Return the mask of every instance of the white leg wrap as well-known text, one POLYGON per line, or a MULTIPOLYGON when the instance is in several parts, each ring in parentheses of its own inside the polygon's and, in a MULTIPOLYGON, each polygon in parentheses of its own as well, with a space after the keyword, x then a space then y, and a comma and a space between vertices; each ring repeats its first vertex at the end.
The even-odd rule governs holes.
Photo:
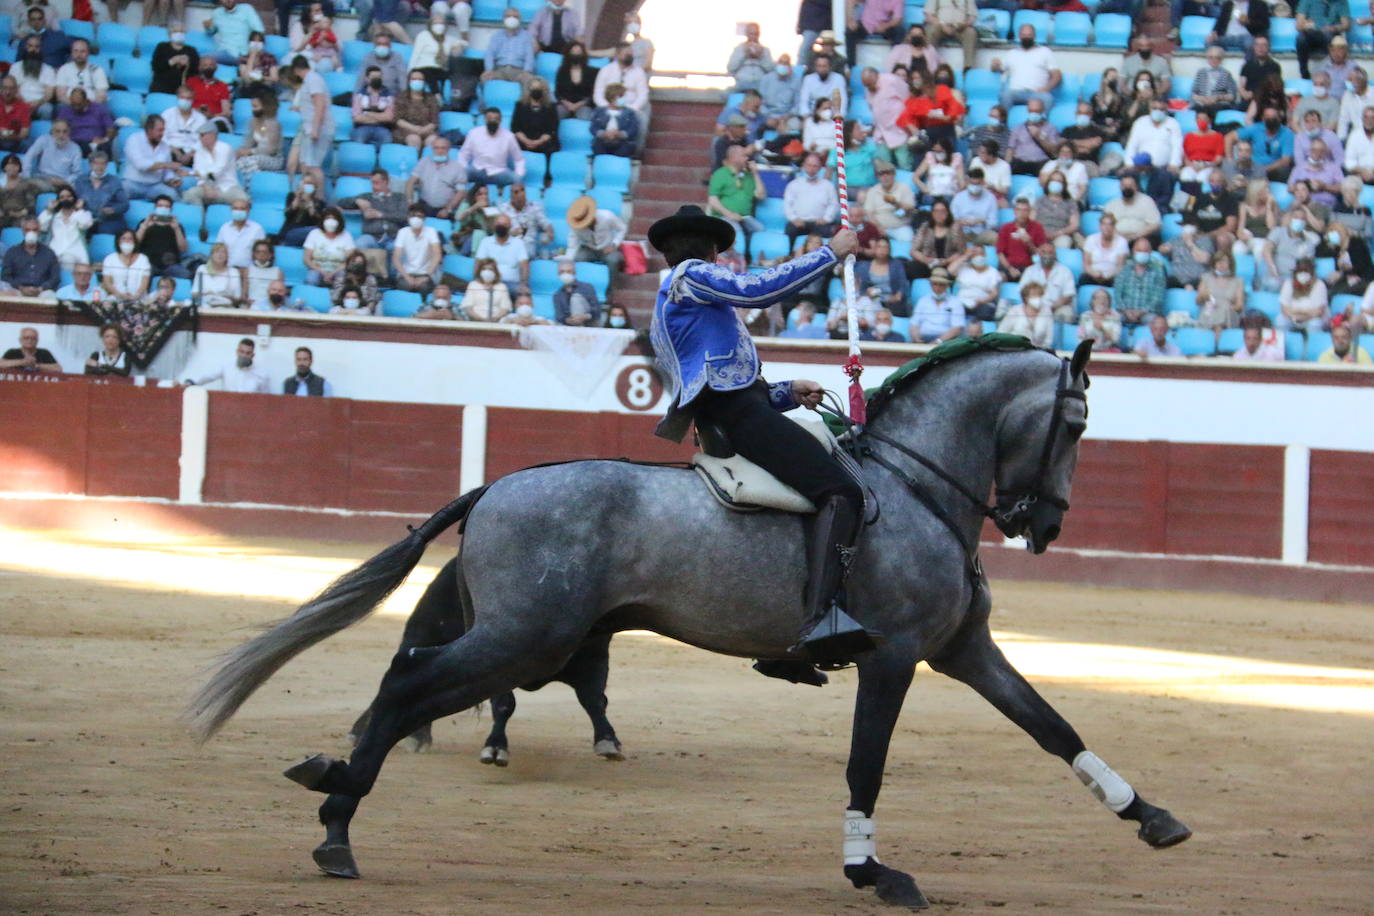
POLYGON ((873 818, 865 817, 861 811, 846 810, 843 823, 843 852, 845 865, 860 865, 872 857, 876 862, 875 823, 873 818))
POLYGON ((1084 751, 1075 757, 1072 768, 1075 774, 1106 807, 1115 813, 1119 813, 1131 804, 1135 797, 1134 789, 1093 752, 1084 751))

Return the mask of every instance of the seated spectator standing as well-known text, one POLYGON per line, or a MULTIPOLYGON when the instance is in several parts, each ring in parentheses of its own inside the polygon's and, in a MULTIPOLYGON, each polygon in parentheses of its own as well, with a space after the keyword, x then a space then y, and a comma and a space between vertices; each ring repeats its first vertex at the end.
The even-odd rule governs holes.
POLYGON ((468 320, 487 322, 498 322, 513 310, 509 289, 500 279, 495 264, 488 260, 475 263, 475 277, 468 285, 463 296, 460 309, 462 316, 468 320))
POLYGON ((865 89, 865 98, 872 114, 874 138, 878 146, 877 157, 906 169, 910 169, 913 163, 912 153, 906 142, 908 138, 906 131, 897 125, 898 119, 903 116, 910 93, 908 84, 895 74, 888 73, 880 74, 874 67, 865 67, 861 74, 861 82, 865 89))
POLYGON ((743 239, 745 259, 751 258, 751 240, 754 233, 763 231, 763 224, 753 216, 757 202, 766 198, 766 190, 753 162, 748 159, 743 147, 735 146, 727 150, 725 163, 712 174, 708 188, 708 214, 728 220, 743 239))
POLYGON ((5 253, 0 268, 0 289, 17 292, 25 297, 40 297, 46 292, 54 292, 60 284, 61 269, 57 255, 40 240, 40 226, 37 219, 27 217, 22 224, 23 242, 9 248, 5 253))
POLYGON ((591 130, 593 137, 592 151, 594 155, 611 155, 629 158, 634 154, 641 130, 636 113, 619 105, 625 89, 617 83, 607 87, 605 94, 606 106, 595 109, 591 121, 591 130))
POLYGON ((576 261, 603 263, 607 265, 613 277, 623 269, 624 257, 620 250, 627 231, 626 225, 620 217, 608 210, 597 208, 593 197, 583 196, 573 201, 568 210, 567 219, 571 232, 567 253, 576 261))
POLYGON ((154 211, 143 220, 133 234, 138 252, 146 257, 155 275, 189 279, 192 273, 182 263, 189 249, 184 229, 172 209, 172 197, 160 194, 155 201, 154 211))
POLYGON ((91 102, 103 103, 107 100, 110 85, 108 75, 100 64, 90 61, 90 47, 85 39, 76 39, 71 43, 69 60, 56 70, 56 98, 58 102, 65 102, 74 88, 84 89, 91 102))
POLYGON ((1145 33, 1138 33, 1134 39, 1135 53, 1124 55, 1121 70, 1121 77, 1125 85, 1133 86, 1142 72, 1149 72, 1154 79, 1155 92, 1160 98, 1168 96, 1172 82, 1171 69, 1168 59, 1155 54, 1153 37, 1145 33))
POLYGON ((481 76, 482 81, 498 80, 517 81, 524 85, 534 76, 535 60, 535 48, 530 33, 522 28, 519 11, 512 6, 505 10, 502 20, 503 30, 494 33, 490 38, 485 57, 485 69, 481 76))
POLYGON ((72 184, 85 169, 81 148, 71 140, 70 127, 66 121, 53 121, 49 134, 39 137, 24 155, 24 173, 45 190, 52 190, 72 184))
POLYGON ((418 205, 411 205, 407 227, 398 232, 392 252, 392 265, 398 288, 424 295, 433 289, 442 258, 442 242, 437 230, 425 225, 424 209, 418 205))
MULTIPOLYGON (((183 383, 188 386, 195 385, 204 385, 217 380, 222 382, 223 390, 240 393, 270 393, 270 384, 268 378, 254 364, 256 346, 252 338, 242 338, 236 347, 236 357, 233 363, 219 366, 211 374, 197 378, 189 378, 183 383)), ((231 4, 235 0, 225 0, 231 4)))
POLYGON ((102 266, 102 285, 107 296, 117 301, 129 304, 136 303, 144 297, 148 291, 153 272, 152 265, 148 257, 137 250, 138 244, 136 233, 127 229, 117 236, 116 249, 105 257, 102 266))
POLYGON ((216 242, 224 244, 228 251, 230 266, 241 271, 246 271, 253 263, 253 253, 258 242, 266 239, 266 233, 261 225, 250 218, 249 205, 247 199, 234 201, 231 207, 231 219, 220 227, 215 237, 216 242))
POLYGON ((371 175, 371 193, 342 198, 336 202, 340 210, 359 210, 363 217, 363 235, 357 238, 357 247, 392 250, 398 232, 407 225, 409 214, 408 198, 406 194, 392 190, 389 175, 385 170, 375 169, 371 175))
POLYGON ((284 380, 282 390, 283 395, 326 397, 333 396, 332 386, 325 378, 313 373, 313 353, 310 348, 301 346, 294 351, 295 373, 284 380))
POLYGON ((555 96, 558 106, 560 117, 576 117, 582 119, 589 119, 594 108, 593 95, 597 71, 587 64, 587 51, 585 45, 578 41, 573 41, 565 54, 555 77, 555 96))
POLYGON ((183 194, 183 201, 193 205, 210 205, 216 203, 234 203, 238 201, 248 201, 248 195, 238 181, 234 151, 227 143, 219 139, 219 131, 212 122, 208 122, 200 128, 200 141, 193 160, 192 169, 199 182, 183 194))
POLYGON ((1000 270, 1011 280, 1019 280, 1024 270, 1031 265, 1034 251, 1047 240, 1042 226, 1031 218, 1031 204, 1024 198, 1018 198, 1014 206, 1014 221, 999 228, 996 246, 1000 270))
POLYGON ((735 81, 734 87, 736 91, 757 90, 762 80, 775 68, 771 52, 768 48, 760 43, 760 29, 758 23, 751 22, 745 24, 744 41, 733 50, 727 64, 726 71, 735 81))
POLYGON ((500 108, 488 107, 484 112, 484 129, 474 129, 467 134, 458 156, 459 164, 466 170, 467 180, 471 183, 486 183, 505 186, 524 178, 526 167, 523 155, 513 134, 502 126, 500 108))
POLYGON ((277 115, 279 102, 274 94, 263 94, 253 98, 250 103, 251 118, 246 128, 243 141, 236 153, 238 170, 244 184, 251 183, 252 175, 260 171, 282 171, 285 164, 282 147, 282 131, 277 115))
POLYGON ((199 143, 199 129, 209 121, 206 116, 194 108, 194 91, 186 84, 177 89, 175 104, 162 112, 162 118, 166 124, 165 135, 166 144, 171 148, 173 161, 184 166, 190 166, 196 147, 199 143))
POLYGON ((560 285, 553 295, 553 302, 557 324, 573 326, 597 326, 601 320, 601 306, 594 287, 576 278, 574 264, 570 261, 561 261, 558 266, 560 285))
POLYGON ((863 39, 875 37, 880 38, 888 45, 901 41, 905 31, 903 26, 904 14, 904 0, 865 0, 859 13, 855 16, 855 4, 849 4, 845 33, 846 53, 850 61, 857 60, 857 43, 863 39))
POLYGON ((967 320, 961 300, 950 293, 951 277, 943 268, 935 268, 929 279, 931 290, 929 294, 920 298, 915 305, 911 322, 913 341, 918 340, 923 343, 942 342, 960 336, 967 320))
POLYGON ((1153 256, 1151 243, 1145 238, 1139 238, 1132 244, 1132 256, 1130 264, 1119 272, 1113 284, 1113 298, 1128 328, 1141 325, 1152 315, 1163 320, 1167 283, 1166 272, 1163 262, 1153 256))
POLYGON ((39 215, 40 230, 48 235, 47 244, 58 257, 62 270, 70 270, 75 263, 87 263, 89 259, 85 245, 85 232, 93 223, 92 215, 78 200, 72 188, 68 186, 60 189, 56 197, 39 215))
POLYGON ((303 259, 307 268, 306 283, 315 286, 329 286, 342 270, 347 254, 356 247, 355 241, 344 225, 342 214, 336 207, 326 207, 323 211, 323 217, 320 228, 311 230, 303 245, 303 259))
POLYGON ((77 198, 84 201, 94 220, 92 232, 96 234, 105 233, 114 234, 125 228, 125 216, 129 207, 129 198, 120 177, 109 173, 109 155, 101 150, 94 150, 89 157, 89 172, 77 179, 73 185, 77 198))
POLYGON ((1279 62, 1270 55, 1270 44, 1267 34, 1254 36, 1252 52, 1240 69, 1240 92, 1241 100, 1247 103, 1252 102, 1255 97, 1269 78, 1276 76, 1282 81, 1282 72, 1279 62))
POLYGON ((487 235, 476 248, 474 256, 478 260, 489 259, 496 263, 502 281, 512 288, 528 288, 530 255, 523 240, 513 235, 510 217, 503 213, 496 216, 493 221, 491 234, 487 235))
POLYGON ((155 48, 150 63, 152 75, 149 92, 174 94, 189 77, 197 72, 200 56, 196 48, 186 43, 185 25, 174 23, 169 26, 169 40, 158 43, 155 48))
MULTIPOLYGON (((213 37, 215 44, 215 58, 219 64, 236 65, 241 57, 247 52, 249 37, 252 32, 264 32, 265 28, 256 9, 250 3, 241 3, 237 0, 221 0, 221 6, 213 11, 210 18, 203 21, 204 30, 213 37)), ((287 30, 283 28, 281 33, 285 34, 287 30)))
MULTIPOLYGON (((536 77, 529 81, 522 99, 516 104, 511 121, 511 130, 523 150, 550 156, 561 149, 559 137, 559 118, 557 109, 549 95, 548 85, 542 78, 536 77)), ((593 133, 597 130, 594 124, 593 133)))
POLYGON ((1309 60, 1312 54, 1326 51, 1334 37, 1344 35, 1352 25, 1348 0, 1298 0, 1295 9, 1297 31, 1296 50, 1300 74, 1303 79, 1311 78, 1309 60))
POLYGON ((231 132, 233 128, 230 86, 216 76, 216 64, 209 59, 201 61, 198 75, 187 80, 186 85, 192 90, 194 108, 212 122, 223 132, 231 132))
POLYGON ((59 301, 98 302, 102 299, 101 289, 94 281, 94 268, 88 263, 76 263, 71 269, 72 281, 56 290, 56 296, 59 301))
POLYGON ((30 327, 22 327, 19 334, 19 347, 6 350, 0 358, 0 370, 14 370, 33 373, 62 373, 62 368, 51 352, 38 346, 39 336, 37 329, 30 327))
POLYGON ((839 203, 834 185, 823 177, 821 156, 813 153, 806 156, 803 162, 801 171, 787 186, 784 193, 784 215, 787 222, 785 229, 789 244, 795 245, 795 241, 798 236, 814 234, 828 236, 838 215, 839 203))
POLYGON ((1046 162, 1056 155, 1061 142, 1057 129, 1045 121, 1045 105, 1037 96, 1027 103, 1028 112, 1026 121, 1011 131, 1008 155, 1011 161, 1011 171, 1016 174, 1037 176, 1046 162))
POLYGON ((107 153, 112 152, 112 143, 117 131, 113 116, 106 105, 90 101, 84 89, 73 88, 68 97, 68 102, 59 108, 58 119, 66 122, 70 127, 70 136, 84 155, 89 156, 93 150, 100 149, 107 153))
POLYGON ((330 295, 334 307, 331 312, 374 315, 380 313, 382 291, 378 276, 370 270, 367 254, 360 250, 354 250, 347 255, 343 270, 334 278, 330 295), (349 297, 356 297, 357 303, 350 302, 349 297))
POLYGON ((1109 201, 1103 208, 1103 213, 1113 216, 1116 230, 1130 243, 1144 237, 1156 236, 1161 226, 1161 218, 1157 205, 1149 196, 1139 192, 1135 175, 1125 172, 1120 179, 1120 197, 1109 201))
POLYGON ((438 136, 434 140, 430 154, 421 158, 405 185, 404 196, 406 200, 420 203, 425 209, 426 215, 447 219, 451 217, 461 203, 466 192, 467 170, 451 152, 450 143, 446 137, 438 136))
POLYGON ((335 128, 328 89, 322 77, 311 68, 309 60, 301 54, 292 59, 291 68, 300 85, 294 96, 293 106, 300 114, 302 120, 292 144, 302 176, 309 177, 317 186, 323 186, 324 177, 322 168, 325 160, 333 149, 335 128))
POLYGON ((1166 319, 1161 315, 1156 314, 1149 317, 1149 334, 1134 349, 1135 354, 1144 359, 1148 359, 1152 357, 1179 357, 1183 355, 1179 347, 1168 336, 1169 327, 1166 319))
POLYGON ((559 54, 565 53, 573 41, 582 39, 582 25, 578 12, 570 7, 565 0, 548 0, 547 4, 536 14, 531 24, 531 31, 540 51, 559 54))
POLYGON ((1040 101, 1042 113, 1053 103, 1053 93, 1062 78, 1052 51, 1047 47, 1036 42, 1036 28, 1028 24, 1020 26, 1018 33, 1019 46, 1008 52, 1005 62, 995 58, 992 62, 992 70, 1003 73, 1004 81, 1000 102, 1004 109, 1036 99, 1040 101))
POLYGON ((32 122, 32 109, 20 96, 18 83, 13 75, 5 75, 0 81, 0 151, 15 152, 25 148, 31 130, 32 122))

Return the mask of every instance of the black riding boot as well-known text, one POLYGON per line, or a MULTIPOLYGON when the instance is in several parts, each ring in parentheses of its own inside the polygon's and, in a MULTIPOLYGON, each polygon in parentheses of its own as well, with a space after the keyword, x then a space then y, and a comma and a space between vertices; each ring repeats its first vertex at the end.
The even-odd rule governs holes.
POLYGON ((846 575, 856 540, 862 524, 862 506, 838 496, 830 496, 819 506, 808 545, 808 579, 804 594, 808 622, 794 651, 803 653, 818 667, 831 670, 851 664, 855 655, 876 648, 883 638, 880 633, 866 629, 842 610, 834 599, 846 575))

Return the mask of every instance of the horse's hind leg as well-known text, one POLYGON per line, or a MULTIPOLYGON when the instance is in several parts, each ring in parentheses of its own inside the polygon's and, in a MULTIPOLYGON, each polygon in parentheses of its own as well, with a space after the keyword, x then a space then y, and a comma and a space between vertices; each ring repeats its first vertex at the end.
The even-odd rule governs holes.
POLYGON ((568 662, 558 677, 573 688, 593 727, 594 752, 607 760, 620 761, 625 759, 620 742, 606 714, 608 702, 605 693, 608 678, 610 634, 589 639, 568 662))
POLYGON ((505 692, 491 698, 490 703, 493 719, 492 728, 479 755, 479 761, 483 764, 493 764, 504 768, 509 762, 508 741, 506 731, 507 725, 516 708, 516 699, 513 692, 505 692))
POLYGON ((1123 779, 1094 754, 1087 751, 1081 739, 1069 723, 1058 714, 1012 666, 992 640, 990 632, 984 626, 949 655, 928 661, 932 668, 969 685, 1025 731, 1045 750, 1065 761, 1103 804, 1122 818, 1140 822, 1138 836, 1152 847, 1163 848, 1182 842, 1191 836, 1191 831, 1164 809, 1149 804, 1123 779))

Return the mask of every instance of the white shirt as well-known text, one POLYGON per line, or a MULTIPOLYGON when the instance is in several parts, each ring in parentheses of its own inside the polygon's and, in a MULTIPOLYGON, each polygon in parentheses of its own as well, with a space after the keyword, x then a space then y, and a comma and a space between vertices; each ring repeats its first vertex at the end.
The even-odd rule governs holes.
POLYGON ((1353 132, 1361 130, 1362 124, 1363 110, 1367 107, 1374 107, 1374 84, 1370 84, 1363 95, 1358 95, 1352 91, 1347 91, 1342 94, 1337 123, 1337 134, 1343 140, 1353 132))
POLYGON ((224 366, 211 375, 195 380, 196 384, 201 385, 217 380, 222 380, 224 391, 243 393, 270 393, 268 379, 251 365, 246 368, 239 368, 236 362, 224 366))
POLYGON ((489 234, 480 243, 474 256, 476 260, 491 258, 496 262, 501 280, 509 285, 520 281, 520 264, 529 260, 529 254, 524 240, 510 236, 503 245, 494 235, 489 234))
POLYGON ((1054 324, 1052 310, 1043 304, 1035 317, 1031 318, 1027 313, 1024 305, 1018 304, 1009 308, 999 323, 997 329, 999 333, 1020 335, 1028 338, 1035 346, 1048 348, 1052 346, 1054 331, 1054 324))
POLYGON ((848 87, 844 78, 833 71, 824 82, 817 73, 810 73, 803 78, 799 94, 797 114, 804 118, 811 116, 814 112, 816 100, 823 98, 828 100, 832 98, 832 93, 837 89, 840 94, 840 114, 844 115, 847 110, 848 100, 848 87))
POLYGON ((919 338, 941 335, 956 327, 963 327, 966 323, 966 315, 962 301, 954 295, 946 294, 943 299, 937 301, 932 293, 921 298, 916 304, 911 321, 915 336, 914 340, 919 342, 919 338))
POLYGON ((56 75, 54 70, 50 65, 41 64, 37 78, 30 78, 25 75, 21 64, 16 63, 11 67, 10 75, 16 76, 19 86, 19 94, 22 99, 31 106, 38 104, 44 97, 49 89, 56 84, 56 75))
POLYGON ((839 205, 835 186, 823 177, 823 172, 818 172, 814 178, 810 178, 803 172, 797 175, 786 187, 784 194, 784 215, 788 222, 792 220, 834 222, 838 215, 839 205))
POLYGON ((815 118, 809 115, 803 119, 802 134, 803 147, 808 151, 816 151, 828 155, 835 146, 835 129, 833 120, 822 120, 817 122, 815 118))
POLYGON ((329 238, 321 228, 315 228, 308 234, 302 247, 311 252, 318 270, 327 273, 335 271, 342 267, 348 253, 356 247, 355 240, 346 229, 341 230, 333 239, 329 238))
POLYGON ((1011 181, 1011 174, 1010 165, 1004 160, 999 158, 990 164, 980 157, 975 157, 969 165, 969 169, 977 168, 983 171, 986 185, 1000 196, 1005 196, 1010 189, 1011 181))
POLYGON ((1004 70, 1007 75, 1007 88, 1012 91, 1027 90, 1037 92, 1042 91, 1050 80, 1050 72, 1058 68, 1052 51, 1044 45, 1036 45, 1028 50, 1018 46, 1009 51, 1003 59, 1004 70))
POLYGON ((1125 149, 1124 157, 1127 162, 1133 162, 1136 154, 1143 152, 1150 154, 1153 166, 1179 168, 1183 161, 1182 137, 1178 122, 1167 116, 1157 125, 1148 114, 1135 119, 1125 149))
POLYGON ((461 56, 467 45, 456 28, 448 27, 442 40, 442 49, 439 41, 427 26, 416 35, 412 47, 409 69, 423 69, 434 68, 447 70, 449 57, 457 55, 461 56))
POLYGON ((409 275, 432 275, 438 266, 437 260, 431 261, 430 256, 433 246, 441 246, 441 241, 436 230, 428 226, 423 226, 418 234, 408 226, 397 233, 394 250, 398 253, 401 271, 409 275))
POLYGON ((250 218, 239 224, 232 219, 221 226, 214 241, 223 243, 228 247, 229 263, 234 268, 249 268, 252 264, 252 249, 255 241, 266 238, 266 233, 261 225, 250 218))
POLYGON ((220 307, 233 307, 233 300, 243 298, 240 273, 231 266, 223 273, 211 273, 207 263, 197 269, 192 285, 193 294, 200 296, 201 306, 220 307))
POLYGON ((105 101, 109 88, 109 80, 105 70, 93 61, 89 60, 84 68, 78 68, 75 62, 69 61, 58 69, 55 76, 55 85, 68 91, 75 88, 83 88, 91 101, 105 101))
POLYGON ((1071 303, 1076 295, 1076 287, 1072 273, 1064 264, 1057 260, 1047 275, 1040 265, 1032 264, 1023 271, 1018 287, 1024 290, 1028 283, 1038 283, 1044 290, 1043 296, 1046 307, 1042 313, 1060 305, 1060 300, 1067 298, 1071 303))
POLYGON ((1367 137, 1362 124, 1350 132, 1345 142, 1344 159, 1344 169, 1348 172, 1358 169, 1374 169, 1374 138, 1367 137))
POLYGON ((1001 278, 1000 272, 990 265, 979 271, 969 265, 961 268, 956 278, 958 297, 968 310, 980 302, 986 302, 996 294, 1000 288, 1001 278))
POLYGON ((89 211, 83 208, 65 214, 44 209, 38 216, 40 231, 52 233, 48 244, 64 267, 77 263, 88 263, 89 259, 85 243, 85 230, 92 226, 93 218, 89 211))
POLYGON ((1105 243, 1100 232, 1085 237, 1082 249, 1085 256, 1084 270, 1101 279, 1113 279, 1124 264, 1129 254, 1129 245, 1119 233, 1115 235, 1110 243, 1105 243))
POLYGON ((120 259, 119 253, 115 252, 106 256, 102 263, 102 277, 109 280, 115 295, 124 298, 132 298, 141 294, 140 289, 143 278, 151 278, 151 265, 146 255, 139 253, 135 255, 132 263, 126 266, 120 259))
POLYGON ((141 184, 149 184, 161 182, 171 174, 167 171, 160 169, 154 170, 150 168, 154 163, 171 161, 171 150, 164 139, 155 147, 151 145, 145 131, 138 131, 127 138, 124 147, 125 160, 122 175, 123 181, 141 184))
POLYGON ((208 151, 198 139, 196 145, 192 165, 192 169, 201 181, 208 181, 207 176, 214 176, 212 183, 220 192, 227 192, 239 187, 234 151, 225 141, 217 140, 213 149, 208 151))
POLYGON ((1066 167, 1057 159, 1047 160, 1042 168, 1039 176, 1042 181, 1047 180, 1049 175, 1056 171, 1064 172, 1068 192, 1073 199, 1081 201, 1085 195, 1089 181, 1086 169, 1082 162, 1075 159, 1066 167))
POLYGON ((624 68, 615 60, 600 69, 594 83, 593 99, 597 107, 606 107, 605 88, 618 82, 625 87, 625 93, 621 96, 620 104, 641 114, 649 105, 649 88, 646 74, 643 68, 633 64, 628 68, 624 68))
POLYGON ((201 126, 207 123, 207 118, 194 108, 184 115, 176 104, 160 114, 165 123, 164 143, 175 149, 183 151, 194 151, 200 144, 198 131, 201 126))
MULTIPOLYGON (((284 279, 284 274, 281 268, 276 266, 262 267, 251 262, 247 268, 247 298, 255 303, 261 300, 266 300, 268 295, 268 288, 273 281, 279 279, 284 279)), ((233 255, 231 250, 231 264, 233 255)))

